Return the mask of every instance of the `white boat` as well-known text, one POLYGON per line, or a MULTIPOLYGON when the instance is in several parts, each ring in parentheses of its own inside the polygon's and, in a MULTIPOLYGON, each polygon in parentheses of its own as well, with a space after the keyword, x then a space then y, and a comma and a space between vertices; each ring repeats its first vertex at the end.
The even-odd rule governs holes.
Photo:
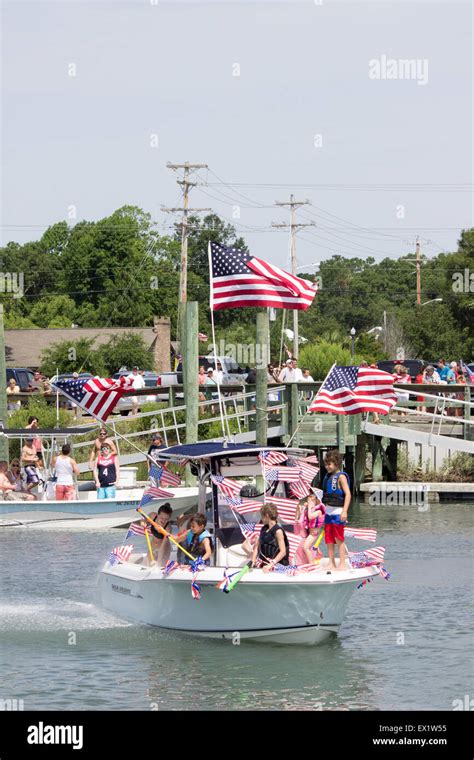
MULTIPOLYGON (((117 487, 115 498, 98 499, 94 482, 79 482, 76 500, 70 501, 61 501, 45 498, 46 493, 35 493, 37 501, 14 500, 0 501, 0 528, 28 526, 68 529, 73 528, 114 528, 127 527, 130 523, 141 519, 136 510, 144 493, 144 486, 117 487)), ((4 429, 0 433, 8 439, 22 441, 33 434, 41 437, 43 443, 45 468, 46 473, 51 472, 52 453, 57 447, 58 440, 68 440, 92 431, 94 427, 73 429, 38 428, 33 431, 22 429, 4 429)), ((173 517, 196 507, 198 498, 198 489, 194 487, 165 488, 174 496, 155 500, 149 504, 156 512, 163 503, 170 503, 173 510, 173 517)))
MULTIPOLYGON (((361 582, 379 574, 377 566, 354 569, 348 565, 346 569, 328 572, 328 559, 321 560, 317 570, 294 575, 251 569, 227 595, 215 586, 223 580, 225 568, 229 574, 241 569, 249 559, 242 548, 242 537, 238 528, 226 526, 226 510, 213 484, 213 525, 208 527, 215 541, 214 564, 197 573, 202 598, 193 600, 190 589, 192 575, 189 568, 181 567, 166 575, 160 567, 150 566, 145 553, 132 553, 128 560, 117 564, 105 563, 99 578, 103 605, 121 616, 167 630, 203 637, 226 639, 246 639, 285 644, 316 644, 338 631, 351 595, 361 582)), ((258 476, 262 469, 257 455, 268 447, 240 444, 206 443, 172 447, 159 453, 175 462, 183 457, 192 461, 198 467, 201 496, 211 474, 258 476)), ((290 452, 296 456, 306 453, 303 449, 294 449, 290 452)), ((271 503, 271 495, 266 494, 266 501, 271 503)))
MULTIPOLYGON (((117 489, 116 498, 97 499, 96 491, 79 491, 77 500, 71 501, 41 500, 33 501, 0 501, 0 527, 29 526, 55 528, 88 528, 95 529, 127 527, 130 523, 142 519, 136 511, 143 494, 144 488, 136 487, 132 488, 117 489)), ((149 506, 156 512, 161 504, 168 503, 173 507, 173 518, 196 506, 198 498, 198 488, 179 487, 165 489, 173 494, 173 498, 156 499, 149 506)))

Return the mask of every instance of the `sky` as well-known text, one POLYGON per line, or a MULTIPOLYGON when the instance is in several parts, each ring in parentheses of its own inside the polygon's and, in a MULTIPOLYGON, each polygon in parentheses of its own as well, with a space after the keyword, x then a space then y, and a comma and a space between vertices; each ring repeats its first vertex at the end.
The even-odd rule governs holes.
POLYGON ((417 234, 426 256, 455 249, 461 229, 472 226, 472 10, 470 2, 350 1, 167 2, 163 0, 27 2, 2 2, 1 242, 37 240, 48 226, 58 221, 98 220, 128 203, 150 212, 160 231, 169 232, 175 218, 160 208, 182 206, 177 173, 166 167, 166 162, 197 162, 210 167, 196 172, 189 207, 211 209, 233 224, 254 254, 283 266, 289 261, 288 228, 272 228, 271 224, 289 222, 289 208, 275 206, 275 201, 310 200, 296 211, 296 222, 315 225, 298 230, 297 261, 302 271, 337 253, 349 257, 396 257, 413 251, 417 234))

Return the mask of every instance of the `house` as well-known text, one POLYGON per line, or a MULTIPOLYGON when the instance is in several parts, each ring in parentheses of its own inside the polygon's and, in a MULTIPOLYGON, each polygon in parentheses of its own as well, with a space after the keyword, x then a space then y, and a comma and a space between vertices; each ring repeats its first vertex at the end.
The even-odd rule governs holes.
POLYGON ((141 337, 153 355, 154 360, 153 367, 158 374, 170 370, 170 349, 174 347, 170 343, 170 320, 166 317, 155 317, 153 326, 140 328, 125 328, 121 327, 101 328, 45 328, 5 329, 5 350, 7 367, 24 367, 35 369, 41 367, 41 356, 43 351, 54 344, 66 341, 74 342, 82 338, 94 339, 97 347, 107 342, 111 336, 131 333, 141 337))

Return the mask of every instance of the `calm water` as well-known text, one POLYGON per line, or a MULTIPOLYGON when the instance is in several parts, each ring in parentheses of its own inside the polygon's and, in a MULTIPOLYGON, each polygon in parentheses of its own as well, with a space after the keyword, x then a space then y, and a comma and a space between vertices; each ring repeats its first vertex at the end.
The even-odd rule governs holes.
MULTIPOLYGON (((79 532, 4 528, 0 532, 0 690, 0 698, 24 699, 24 709, 277 709, 452 709, 452 701, 473 693, 473 632, 472 503, 431 505, 429 512, 418 512, 416 507, 374 507, 365 505, 353 506, 351 525, 378 528, 378 543, 386 547, 386 567, 393 573, 391 581, 377 580, 354 593, 339 637, 317 647, 286 647, 248 643, 215 642, 174 635, 118 619, 101 608, 97 588, 99 570, 110 549, 122 541, 123 531, 79 532), (76 645, 67 644, 70 632, 76 633, 76 645)), ((367 545, 350 539, 349 548, 361 548, 367 545)))

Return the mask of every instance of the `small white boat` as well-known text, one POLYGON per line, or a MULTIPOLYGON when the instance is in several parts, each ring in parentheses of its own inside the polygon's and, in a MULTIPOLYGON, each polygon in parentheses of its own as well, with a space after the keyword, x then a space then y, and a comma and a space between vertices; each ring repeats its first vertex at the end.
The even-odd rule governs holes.
MULTIPOLYGON (((115 498, 98 499, 95 484, 91 481, 78 483, 77 499, 70 501, 61 501, 46 498, 46 493, 35 493, 37 501, 14 500, 0 501, 0 528, 28 526, 68 529, 73 528, 113 528, 128 527, 130 523, 141 519, 136 510, 144 493, 144 487, 134 486, 126 487, 117 486, 115 498)), ((66 429, 38 428, 32 431, 42 439, 44 451, 45 473, 52 472, 52 453, 57 447, 58 440, 67 440, 94 431, 94 427, 83 428, 74 427, 66 429)), ((163 503, 171 503, 174 517, 197 506, 198 489, 194 487, 165 488, 173 496, 154 500, 150 503, 155 512, 163 503)), ((31 430, 21 429, 2 429, 0 434, 8 439, 21 441, 33 435, 31 430)), ((128 468, 122 468, 122 473, 128 468)))
MULTIPOLYGON (((97 499, 96 491, 79 491, 77 500, 71 501, 42 500, 32 501, 0 501, 0 527, 29 526, 55 528, 88 528, 95 529, 127 527, 130 523, 142 519, 136 511, 143 494, 144 488, 135 487, 131 488, 117 489, 116 498, 97 499)), ((173 494, 173 498, 157 499, 150 504, 152 510, 157 511, 161 504, 168 503, 173 507, 173 518, 196 506, 198 498, 198 489, 194 487, 166 488, 166 490, 173 494)))
MULTIPOLYGON (((215 586, 223 580, 225 568, 229 574, 244 566, 249 558, 242 548, 242 537, 237 529, 225 527, 225 507, 213 483, 213 526, 207 526, 215 542, 214 565, 201 570, 196 576, 201 590, 201 599, 193 600, 190 589, 192 574, 188 568, 181 567, 166 575, 160 567, 149 565, 146 554, 134 553, 125 561, 118 564, 105 563, 100 578, 102 600, 105 607, 124 617, 167 630, 203 637, 226 639, 247 639, 284 644, 315 644, 338 632, 351 594, 362 582, 379 574, 377 566, 354 569, 348 565, 346 569, 328 573, 328 559, 321 560, 317 570, 293 575, 274 572, 266 573, 261 569, 255 568, 246 573, 231 592, 226 594, 215 586)), ((269 447, 240 444, 205 443, 172 447, 159 453, 175 462, 182 458, 190 459, 198 468, 201 489, 205 488, 211 474, 257 476, 262 471, 257 455, 269 447)), ((291 454, 297 456, 307 453, 300 449, 292 449, 291 454)), ((265 497, 271 503, 271 494, 265 497)))

